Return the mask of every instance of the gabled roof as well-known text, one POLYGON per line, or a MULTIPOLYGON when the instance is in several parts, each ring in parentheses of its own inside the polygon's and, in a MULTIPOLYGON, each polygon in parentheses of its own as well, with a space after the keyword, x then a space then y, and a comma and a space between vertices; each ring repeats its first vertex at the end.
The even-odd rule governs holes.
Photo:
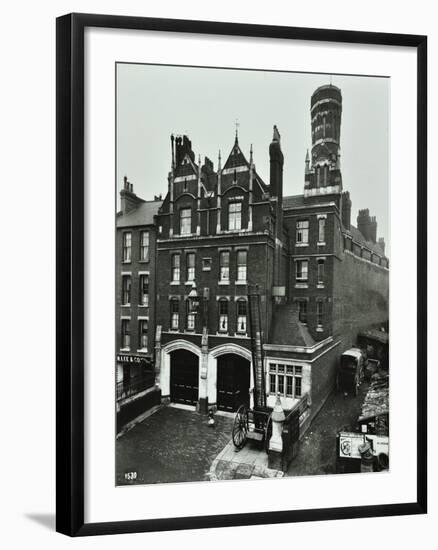
POLYGON ((140 204, 136 209, 132 210, 125 214, 122 213, 118 213, 116 222, 118 228, 152 225, 154 222, 154 217, 157 213, 163 201, 147 201, 140 204))
POLYGON ((188 154, 186 154, 183 159, 181 163, 175 168, 175 177, 181 177, 193 175, 198 175, 198 165, 192 160, 188 154))
POLYGON ((274 313, 274 320, 271 337, 269 343, 280 345, 285 345, 305 347, 309 347, 316 344, 309 332, 307 326, 300 322, 298 318, 298 313, 297 304, 293 303, 280 305, 276 307, 274 313))
POLYGON ((224 170, 226 169, 235 168, 241 166, 245 166, 249 167, 249 164, 241 150, 238 142, 237 135, 235 141, 235 142, 233 147, 223 168, 224 170))

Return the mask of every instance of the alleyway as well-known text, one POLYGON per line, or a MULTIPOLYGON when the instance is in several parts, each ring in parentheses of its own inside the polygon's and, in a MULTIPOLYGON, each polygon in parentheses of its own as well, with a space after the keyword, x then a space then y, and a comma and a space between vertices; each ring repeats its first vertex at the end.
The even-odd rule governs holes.
POLYGON ((207 426, 207 416, 195 412, 169 407, 165 407, 143 421, 116 441, 116 451, 117 485, 195 481, 204 481, 211 464, 214 459, 230 440, 233 419, 219 415, 215 417, 216 424, 214 428, 207 426), (131 473, 136 472, 133 480, 125 479, 125 475, 131 473))
POLYGON ((360 388, 358 396, 344 398, 342 392, 335 392, 331 394, 301 442, 298 455, 290 465, 286 475, 290 476, 307 475, 320 475, 336 473, 336 433, 343 429, 349 430, 353 428, 359 415, 364 397, 370 384, 364 382, 360 388))

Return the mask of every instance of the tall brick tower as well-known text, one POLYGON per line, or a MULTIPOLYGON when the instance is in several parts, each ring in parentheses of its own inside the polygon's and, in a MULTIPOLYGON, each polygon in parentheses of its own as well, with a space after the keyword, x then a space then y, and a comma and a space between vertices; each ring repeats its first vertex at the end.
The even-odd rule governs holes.
POLYGON ((311 159, 307 153, 305 164, 305 184, 304 193, 305 197, 323 194, 337 194, 342 192, 342 179, 340 167, 340 136, 342 105, 342 99, 341 90, 335 86, 330 84, 319 87, 313 94, 311 98, 311 118, 312 142, 311 159))

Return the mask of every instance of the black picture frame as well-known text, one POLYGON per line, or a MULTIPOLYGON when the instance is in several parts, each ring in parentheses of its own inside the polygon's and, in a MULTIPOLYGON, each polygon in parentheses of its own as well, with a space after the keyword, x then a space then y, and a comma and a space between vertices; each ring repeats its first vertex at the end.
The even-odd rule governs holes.
POLYGON ((70 536, 76 536, 267 524, 427 513, 427 373, 424 367, 427 363, 427 210, 426 206, 427 190, 427 37, 423 36, 214 22, 86 14, 73 13, 57 18, 57 81, 57 98, 56 102, 57 130, 56 170, 57 184, 57 393, 56 453, 57 467, 56 530, 70 536), (84 523, 84 360, 84 58, 84 31, 86 27, 146 30, 299 40, 411 47, 417 51, 417 240, 417 301, 417 410, 418 420, 417 449, 417 497, 415 502, 397 504, 270 512, 96 523, 84 523))

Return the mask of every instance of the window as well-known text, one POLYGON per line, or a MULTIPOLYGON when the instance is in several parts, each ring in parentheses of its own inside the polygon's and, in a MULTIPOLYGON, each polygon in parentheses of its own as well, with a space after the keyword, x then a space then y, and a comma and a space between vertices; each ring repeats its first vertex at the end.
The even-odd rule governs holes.
POLYGON ((172 299, 170 302, 171 321, 170 325, 172 330, 178 330, 179 328, 179 301, 176 299, 172 299))
POLYGON ((247 251, 238 251, 237 254, 237 280, 240 281, 246 281, 247 279, 247 251))
POLYGON ((126 262, 130 262, 131 260, 131 254, 132 234, 129 232, 127 232, 123 234, 123 261, 126 262))
POLYGON ((130 347, 130 320, 128 319, 122 319, 121 326, 122 340, 121 344, 123 349, 129 349, 130 347))
POLYGON ((329 168, 327 164, 325 165, 324 166, 324 185, 326 185, 328 184, 328 180, 329 168))
POLYGON ((324 284, 324 275, 325 263, 324 259, 318 259, 318 263, 317 280, 318 284, 324 284))
POLYGON ((296 243, 299 244, 308 244, 309 232, 309 221, 307 220, 303 220, 301 221, 297 221, 296 230, 296 243))
POLYGON ((186 329, 189 331, 194 331, 195 329, 195 314, 192 309, 191 307, 190 300, 186 300, 186 329))
POLYGON ((229 281, 229 270, 230 256, 230 252, 228 251, 222 251, 220 254, 220 280, 223 281, 229 281))
POLYGON ((302 396, 302 366, 297 366, 271 363, 269 365, 269 393, 274 395, 278 393, 283 397, 298 398, 302 396))
POLYGON ((228 230, 241 230, 241 224, 242 202, 233 202, 229 203, 228 222, 228 230))
POLYGON ((141 231, 140 238, 140 260, 143 261, 149 261, 149 232, 147 231, 141 231))
POLYGON ((187 253, 186 258, 186 281, 194 281, 195 279, 195 253, 187 253))
POLYGON ((299 281, 308 281, 308 261, 307 259, 305 260, 298 260, 296 263, 296 280, 299 281))
POLYGON ((222 299, 220 300, 219 301, 219 332, 227 332, 228 330, 228 302, 226 299, 222 299))
POLYGON ((324 218, 319 218, 318 223, 318 242, 320 242, 321 243, 325 241, 325 227, 326 219, 324 218))
POLYGON ((173 254, 171 260, 172 269, 171 267, 172 276, 172 282, 179 282, 180 280, 180 255, 178 254, 173 254))
POLYGON ((317 327, 320 328, 322 328, 323 324, 323 302, 321 301, 317 301, 316 304, 317 327))
POLYGON ((319 165, 316 169, 316 186, 319 187, 320 187, 320 169, 319 165))
POLYGON ((184 208, 180 210, 180 233, 181 235, 186 234, 190 234, 191 232, 191 209, 189 208, 184 208))
POLYGON ((237 332, 240 333, 246 333, 247 327, 247 304, 246 300, 241 299, 237 301, 237 332))
POLYGON ((298 301, 298 313, 299 321, 304 324, 308 323, 307 322, 307 301, 303 300, 298 301))
POLYGON ((123 276, 122 277, 122 305, 130 305, 131 301, 131 276, 129 275, 125 275, 123 276))
POLYGON ((143 350, 147 350, 148 342, 148 321, 146 320, 140 320, 139 323, 139 348, 143 350))
POLYGON ((141 275, 140 276, 139 285, 140 295, 139 300, 139 304, 143 306, 148 306, 149 304, 149 275, 145 274, 141 275))

